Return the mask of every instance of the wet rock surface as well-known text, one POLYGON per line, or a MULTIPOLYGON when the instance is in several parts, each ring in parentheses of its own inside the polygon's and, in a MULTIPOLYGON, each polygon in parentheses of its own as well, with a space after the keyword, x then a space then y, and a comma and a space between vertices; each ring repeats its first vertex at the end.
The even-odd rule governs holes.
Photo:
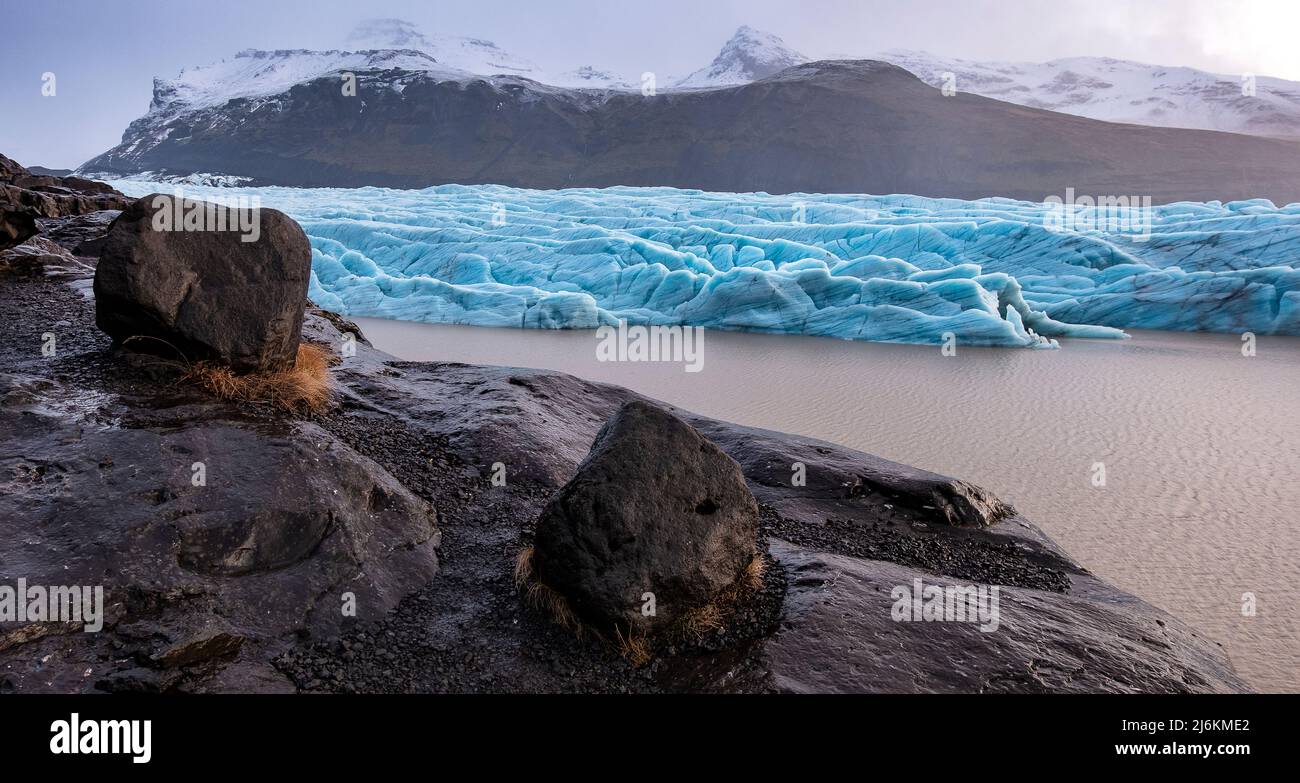
POLYGON ((960 582, 896 564, 813 551, 773 539, 772 554, 785 566, 790 583, 782 626, 764 648, 764 665, 777 691, 807 693, 1056 692, 1238 692, 1246 687, 1218 652, 1167 615, 1131 597, 1115 595, 1114 600, 1102 601, 1002 586, 998 588, 998 620, 993 631, 976 621, 928 621, 917 615, 902 621, 894 619, 895 590, 902 586, 961 587, 960 582))
POLYGON ((17 245, 39 232, 39 220, 86 214, 104 210, 119 210, 124 208, 131 200, 104 183, 75 177, 49 176, 34 174, 13 160, 0 154, 0 249, 17 245))
POLYGON ((94 306, 68 279, 67 275, 0 274, 0 316, 14 326, 14 337, 0 347, 0 573, 38 585, 96 585, 104 587, 104 630, 94 634, 52 623, 0 624, 0 680, 19 691, 293 690, 293 686, 269 662, 291 646, 335 637, 360 620, 379 617, 437 575, 437 511, 373 462, 310 421, 280 416, 258 406, 225 404, 176 382, 175 364, 113 350, 110 339, 94 327, 94 306), (42 353, 46 335, 55 337, 50 356, 42 353))
MULTIPOLYGON (((650 663, 634 667, 608 642, 559 627, 523 601, 511 578, 517 553, 536 539, 536 522, 549 501, 577 474, 604 423, 637 394, 555 372, 395 361, 363 342, 333 370, 338 405, 325 415, 289 416, 258 405, 222 403, 176 381, 175 368, 160 358, 122 354, 94 325, 94 304, 83 293, 87 273, 41 273, 0 273, 0 319, 10 326, 10 339, 0 342, 0 573, 56 584, 104 584, 108 611, 100 634, 53 624, 0 627, 0 691, 374 692, 1177 691, 1246 690, 1218 648, 1170 616, 1095 578, 1007 505, 969 485, 813 439, 741 427, 666 407, 737 462, 761 509, 753 543, 768 563, 760 591, 723 625, 659 648, 650 663), (895 622, 891 591, 920 577, 926 584, 999 586, 1002 616, 998 631, 986 634, 970 622, 895 622), (206 463, 206 487, 194 486, 194 462, 206 463), (790 482, 794 462, 805 464, 807 483, 790 482), (40 350, 47 332, 58 339, 53 357, 40 350), (355 594, 355 617, 341 611, 345 593, 355 594), (505 465, 505 485, 491 483, 496 463, 505 465)), ((302 338, 337 346, 354 325, 309 309, 302 338)))
POLYGON ((738 580, 754 558, 758 509, 737 463, 684 422, 656 406, 637 400, 624 405, 600 430, 590 453, 572 478, 545 507, 536 528, 534 564, 537 578, 564 595, 575 612, 600 628, 648 632, 667 627, 694 609, 707 605, 738 580), (643 612, 647 594, 655 603, 654 613, 643 612))
POLYGON ((158 352, 160 345, 179 352, 189 360, 216 359, 238 372, 282 370, 293 365, 299 343, 311 262, 310 245, 301 228, 283 213, 270 209, 230 209, 164 195, 148 195, 136 201, 114 221, 101 248, 94 281, 97 325, 117 341, 138 340, 137 347, 158 352), (190 228, 191 216, 197 216, 203 229, 190 228))

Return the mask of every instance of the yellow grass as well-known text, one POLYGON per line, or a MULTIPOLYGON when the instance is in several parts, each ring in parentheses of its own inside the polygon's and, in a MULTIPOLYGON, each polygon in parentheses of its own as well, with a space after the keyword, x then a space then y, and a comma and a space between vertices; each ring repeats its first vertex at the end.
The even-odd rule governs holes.
MULTIPOLYGON (((733 612, 737 602, 761 589, 766 562, 761 555, 755 555, 734 583, 719 594, 713 601, 686 614, 670 631, 697 639, 706 633, 721 627, 733 612)), ((534 548, 530 546, 523 549, 516 558, 513 573, 514 584, 529 605, 545 614, 558 624, 581 636, 585 629, 572 610, 565 598, 551 587, 536 579, 533 566, 534 548)), ((626 633, 616 624, 613 629, 614 637, 613 642, 622 656, 634 666, 641 666, 653 659, 653 650, 646 636, 638 636, 630 626, 626 633)), ((610 641, 607 636, 597 631, 596 635, 610 641)))
POLYGON ((766 561, 761 554, 756 554, 748 565, 738 581, 738 585, 745 591, 753 592, 761 589, 766 565, 766 561))
POLYGON ((733 614, 737 603, 761 589, 766 563, 761 554, 756 554, 735 581, 716 596, 710 603, 692 610, 677 622, 672 630, 691 639, 698 640, 710 631, 722 627, 729 616, 733 614))
POLYGON ((686 633, 697 638, 714 629, 721 627, 723 620, 723 613, 715 601, 691 611, 684 617, 683 629, 686 633))
POLYGON ((286 411, 322 412, 329 406, 331 393, 330 366, 334 360, 333 354, 324 346, 305 342, 300 344, 294 366, 285 370, 267 373, 234 374, 228 367, 212 362, 198 362, 189 366, 181 380, 198 386, 223 399, 241 401, 267 403, 286 411))
POLYGON ((636 636, 630 627, 626 637, 616 624, 614 628, 616 638, 616 642, 623 657, 634 666, 639 667, 650 661, 653 656, 649 645, 645 638, 636 636))
POLYGON ((535 549, 531 546, 522 550, 517 557, 514 572, 515 584, 528 604, 547 615, 557 624, 575 631, 581 637, 583 628, 564 596, 546 584, 534 579, 532 560, 535 549))

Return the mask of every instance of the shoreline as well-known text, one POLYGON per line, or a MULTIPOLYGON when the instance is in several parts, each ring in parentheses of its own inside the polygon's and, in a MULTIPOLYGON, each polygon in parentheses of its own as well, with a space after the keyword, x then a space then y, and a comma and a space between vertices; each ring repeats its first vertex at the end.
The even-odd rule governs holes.
POLYGON ((969 479, 1014 504, 1069 550, 1107 579, 1167 610, 1224 644, 1258 688, 1298 691, 1296 649, 1286 641, 1300 632, 1300 625, 1281 612, 1242 618, 1240 596, 1289 582, 1299 557, 1286 530, 1287 510, 1300 502, 1285 479, 1287 464, 1300 464, 1299 430, 1270 413, 1290 384, 1300 383, 1300 337, 1259 336, 1256 357, 1243 358, 1235 335, 1135 331, 1127 342, 1069 340, 1060 351, 1045 352, 982 348, 960 349, 956 357, 942 357, 938 346, 864 343, 805 336, 705 331, 702 372, 688 374, 680 365, 595 361, 595 333, 444 325, 357 318, 363 332, 380 347, 404 359, 530 366, 624 386, 704 415, 826 440, 907 464, 969 479), (1109 481, 1105 489, 1091 486, 1091 466, 1104 461, 1109 481))
MULTIPOLYGON (((104 586, 109 602, 104 633, 7 637, 0 652, 6 688, 21 691, 718 691, 1248 691, 1220 650, 1175 619, 1093 576, 1030 523, 973 485, 812 439, 753 429, 674 410, 739 462, 763 515, 760 544, 775 564, 768 588, 782 621, 758 609, 712 635, 638 668, 596 639, 575 637, 522 604, 509 572, 545 500, 572 475, 604 419, 636 393, 560 373, 396 360, 362 342, 333 370, 338 405, 324 415, 294 417, 257 405, 220 402, 178 382, 164 362, 114 349, 93 324, 93 304, 76 289, 89 267, 57 277, 13 275, 0 290, 0 309, 17 332, 0 355, 6 369, 1 417, 13 432, 10 472, 27 476, 4 501, 33 544, 9 555, 34 584, 61 579, 104 586), (889 584, 912 584, 919 576, 929 583, 992 582, 1003 586, 1003 623, 995 635, 963 623, 899 623, 890 618, 889 584), (244 533, 229 510, 251 499, 274 513, 244 533), (64 348, 54 359, 31 353, 49 322, 58 322, 64 348), (188 467, 198 452, 214 463, 207 488, 190 487, 188 467), (356 620, 338 618, 335 596, 346 587, 363 598, 356 620), (784 464, 807 463, 809 486, 791 488, 784 464), (496 461, 509 466, 510 482, 495 488, 486 479, 496 461), (335 526, 284 526, 282 519, 313 520, 327 509, 335 526), (231 561, 227 546, 251 546, 258 557, 231 561), (259 476, 255 482, 221 480, 223 471, 259 476)), ((303 338, 326 345, 341 345, 346 320, 312 309, 303 338)))

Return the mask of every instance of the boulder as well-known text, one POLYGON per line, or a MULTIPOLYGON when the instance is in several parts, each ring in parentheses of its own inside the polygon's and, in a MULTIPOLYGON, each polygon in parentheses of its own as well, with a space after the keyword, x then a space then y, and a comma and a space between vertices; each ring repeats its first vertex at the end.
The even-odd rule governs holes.
POLYGON ((94 283, 97 326, 119 342, 138 336, 156 339, 136 341, 132 346, 158 353, 170 345, 190 360, 215 359, 240 372, 281 370, 293 365, 298 347, 311 268, 311 250, 304 232, 291 218, 273 209, 236 210, 166 195, 150 195, 136 201, 115 220, 102 247, 94 283), (202 228, 188 228, 182 216, 200 214, 192 210, 202 210, 202 228))
POLYGON ((574 476, 545 507, 537 525, 534 560, 536 578, 562 594, 579 616, 605 630, 615 627, 649 633, 672 624, 691 610, 707 604, 738 579, 755 556, 758 508, 737 463, 683 421, 648 402, 632 401, 623 406, 601 429, 589 454, 574 476), (647 616, 642 611, 647 592, 654 595, 655 614, 647 616))

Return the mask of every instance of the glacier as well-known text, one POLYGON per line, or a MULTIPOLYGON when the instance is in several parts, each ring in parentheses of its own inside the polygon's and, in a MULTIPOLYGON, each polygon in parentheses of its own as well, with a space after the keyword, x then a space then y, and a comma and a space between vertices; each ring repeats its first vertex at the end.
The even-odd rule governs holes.
POLYGON ((1057 348, 1059 338, 1123 339, 1125 328, 1300 335, 1300 203, 1279 207, 1265 200, 1170 204, 1141 209, 1142 231, 1102 210, 993 198, 972 201, 895 195, 716 193, 668 188, 619 188, 540 191, 497 186, 446 185, 419 190, 360 189, 224 188, 118 180, 111 184, 131 196, 168 192, 217 200, 248 196, 299 220, 311 242, 314 263, 309 295, 318 305, 342 314, 441 323, 559 329, 618 324, 673 325, 896 342, 1040 348, 1057 348))

